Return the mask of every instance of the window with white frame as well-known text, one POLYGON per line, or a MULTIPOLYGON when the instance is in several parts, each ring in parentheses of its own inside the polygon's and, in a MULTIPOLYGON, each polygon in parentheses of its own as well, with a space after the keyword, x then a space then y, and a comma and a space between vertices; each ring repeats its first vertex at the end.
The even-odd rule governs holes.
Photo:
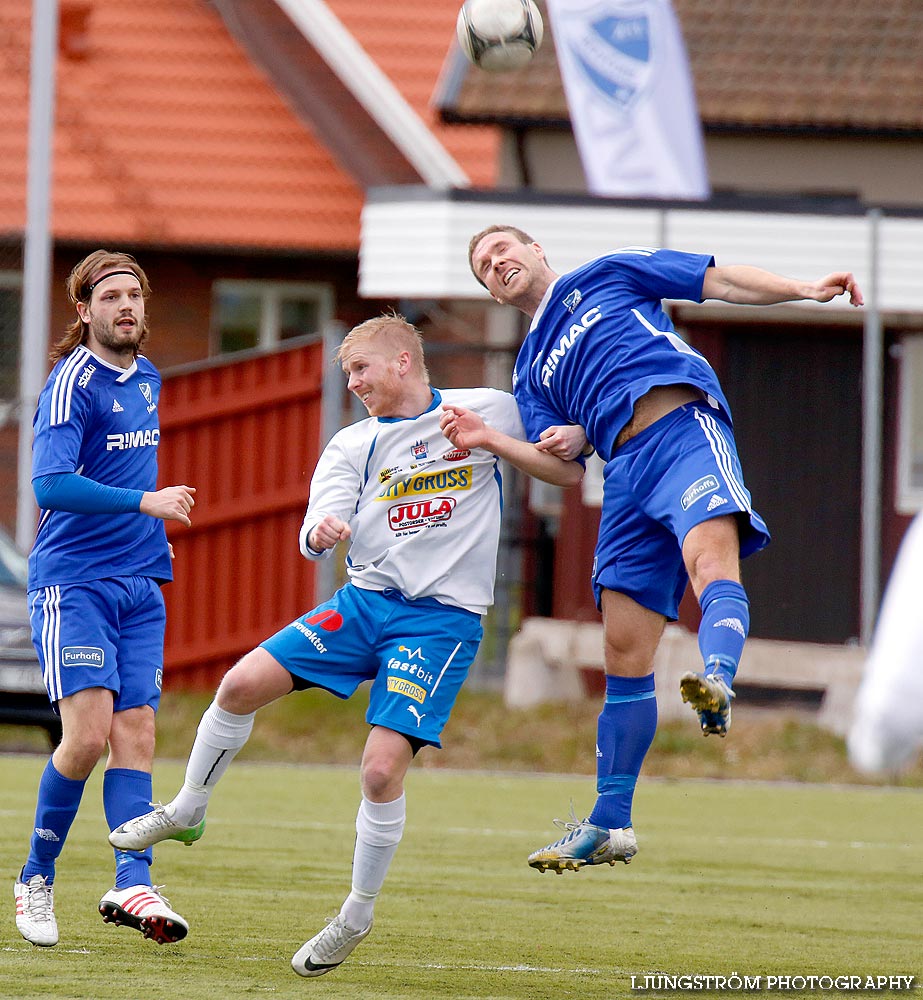
POLYGON ((897 508, 903 513, 914 513, 923 509, 923 332, 906 335, 902 340, 900 355, 901 359, 898 482, 897 508))
POLYGON ((268 348, 289 339, 317 333, 334 317, 334 295, 329 284, 236 280, 219 280, 214 283, 212 307, 212 354, 218 354, 258 348, 268 348))

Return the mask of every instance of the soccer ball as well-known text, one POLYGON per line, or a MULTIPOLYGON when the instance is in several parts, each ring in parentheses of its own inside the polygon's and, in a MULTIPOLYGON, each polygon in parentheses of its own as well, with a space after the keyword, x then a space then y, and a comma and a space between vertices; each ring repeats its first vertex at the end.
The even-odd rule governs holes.
POLYGON ((528 63, 542 42, 543 34, 543 23, 540 13, 533 0, 466 0, 459 13, 456 26, 458 39, 464 54, 475 65, 484 70, 498 72, 521 68, 528 63))

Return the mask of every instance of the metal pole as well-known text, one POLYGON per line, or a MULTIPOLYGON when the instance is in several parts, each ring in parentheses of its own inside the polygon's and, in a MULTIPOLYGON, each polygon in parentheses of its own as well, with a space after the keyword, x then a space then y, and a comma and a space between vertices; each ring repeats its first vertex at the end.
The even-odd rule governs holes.
POLYGON ((880 310, 880 280, 879 265, 881 210, 876 208, 868 211, 869 233, 869 285, 866 303, 863 336, 862 399, 862 460, 860 640, 866 646, 871 639, 877 614, 880 595, 880 545, 882 490, 882 380, 883 337, 880 310))
POLYGON ((25 247, 20 360, 19 417, 16 540, 22 551, 30 548, 35 533, 36 507, 31 485, 32 417, 46 374, 52 241, 50 222, 51 185, 58 19, 58 0, 33 0, 30 78, 30 110, 25 247))
MULTIPOLYGON (((343 373, 332 361, 347 331, 342 323, 330 322, 325 325, 323 333, 321 420, 321 447, 323 448, 343 425, 343 373)), ((338 559, 336 555, 315 562, 315 604, 328 599, 337 590, 338 570, 338 559)))

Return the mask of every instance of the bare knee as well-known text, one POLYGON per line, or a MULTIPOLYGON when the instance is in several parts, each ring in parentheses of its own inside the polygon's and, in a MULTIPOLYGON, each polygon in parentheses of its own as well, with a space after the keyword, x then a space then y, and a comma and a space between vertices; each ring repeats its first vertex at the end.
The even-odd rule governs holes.
POLYGON ((602 595, 602 606, 604 626, 604 648, 606 673, 615 676, 638 677, 652 672, 655 654, 665 626, 664 616, 645 608, 626 595, 605 589, 602 595))
POLYGON ((113 715, 109 738, 109 746, 110 752, 108 766, 144 771, 152 770, 155 746, 155 717, 153 709, 148 706, 141 706, 131 709, 118 712, 113 715))
POLYGON ((413 758, 413 752, 410 742, 401 734, 376 726, 369 735, 363 755, 360 772, 360 781, 363 794, 367 799, 377 802, 389 802, 399 798, 403 791, 404 776, 413 758))
POLYGON ((106 749, 109 735, 108 728, 88 720, 88 724, 70 729, 64 728, 61 741, 55 751, 53 757, 56 769, 66 777, 78 780, 89 776, 106 749))
POLYGON ((59 701, 58 708, 62 722, 62 739, 52 756, 55 767, 64 777, 79 780, 88 777, 105 750, 109 739, 113 716, 113 696, 111 691, 100 688, 83 689, 59 701))
POLYGON ((740 582, 740 546, 737 522, 734 516, 726 515, 702 523, 691 529, 684 540, 682 550, 684 562, 694 592, 698 598, 704 589, 715 580, 726 579, 740 582))
POLYGON ((282 696, 291 692, 293 688, 292 675, 267 652, 260 647, 246 655, 225 674, 219 686, 216 697, 219 707, 234 714, 242 715, 251 713, 282 696))
POLYGON ((402 776, 398 775, 391 761, 376 757, 363 761, 360 777, 363 795, 372 801, 392 801, 401 794, 402 786, 402 776))

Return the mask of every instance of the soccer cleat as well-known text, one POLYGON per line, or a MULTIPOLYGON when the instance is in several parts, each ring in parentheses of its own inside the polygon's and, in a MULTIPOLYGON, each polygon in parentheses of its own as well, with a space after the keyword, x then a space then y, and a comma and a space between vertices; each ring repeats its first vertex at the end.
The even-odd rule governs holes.
POLYGON ((172 943, 182 940, 188 932, 188 924, 180 915, 171 909, 168 902, 159 892, 161 886, 136 885, 123 889, 113 888, 101 898, 98 909, 105 922, 138 930, 147 938, 161 944, 172 943))
POLYGON ((130 820, 118 827, 109 834, 109 841, 112 846, 120 850, 143 850, 157 843, 167 840, 176 840, 188 846, 200 839, 204 832, 206 821, 204 817, 199 823, 188 827, 174 821, 174 808, 171 804, 163 805, 158 803, 153 811, 130 820))
POLYGON ((613 866, 619 861, 628 864, 638 851, 637 841, 632 828, 609 829, 590 824, 587 820, 579 821, 574 817, 571 821, 554 820, 555 824, 567 832, 563 838, 529 855, 528 864, 542 872, 549 870, 561 875, 564 870, 578 871, 583 866, 605 864, 613 866))
POLYGON ((23 937, 34 945, 48 947, 57 945, 59 938, 53 903, 53 888, 42 874, 35 874, 26 883, 16 879, 14 890, 16 909, 16 925, 23 937))
POLYGON ((371 931, 372 923, 362 930, 351 929, 345 924, 342 915, 337 915, 316 935, 302 946, 292 959, 292 967, 297 974, 304 977, 315 977, 323 975, 339 966, 371 931))
POLYGON ((717 675, 701 675, 691 671, 684 673, 680 681, 680 689, 683 701, 689 703, 699 715, 703 735, 716 734, 723 738, 727 735, 731 722, 731 702, 735 695, 729 686, 717 675))

